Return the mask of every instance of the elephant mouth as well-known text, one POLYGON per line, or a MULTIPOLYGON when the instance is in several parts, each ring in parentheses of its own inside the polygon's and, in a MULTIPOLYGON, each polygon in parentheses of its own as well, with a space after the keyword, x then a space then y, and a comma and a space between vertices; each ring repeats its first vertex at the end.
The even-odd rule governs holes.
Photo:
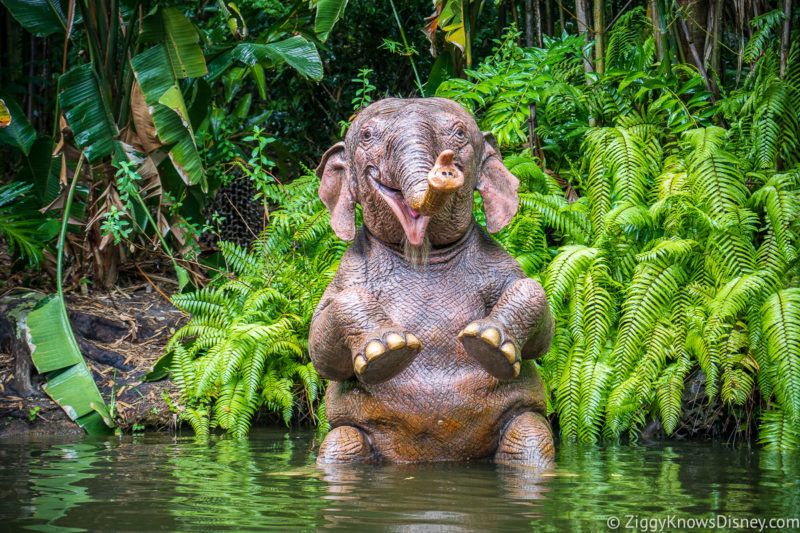
POLYGON ((392 210, 402 227, 409 243, 413 246, 418 247, 423 245, 425 233, 430 217, 418 213, 409 206, 400 190, 391 188, 381 183, 373 178, 371 178, 376 185, 377 190, 387 203, 392 210))

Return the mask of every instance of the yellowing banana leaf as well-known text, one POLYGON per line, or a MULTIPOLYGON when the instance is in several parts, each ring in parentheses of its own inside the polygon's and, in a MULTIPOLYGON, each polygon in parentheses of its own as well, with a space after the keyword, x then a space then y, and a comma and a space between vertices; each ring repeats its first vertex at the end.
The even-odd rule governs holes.
POLYGON ((335 24, 342 16, 347 5, 348 0, 317 0, 316 5, 315 30, 318 37, 321 41, 327 40, 329 34, 335 24))
POLYGON ((0 92, 0 143, 7 144, 19 149, 28 157, 31 147, 36 138, 36 133, 22 110, 16 102, 9 96, 0 92))
POLYGON ((208 73, 202 50, 199 45, 199 36, 194 26, 181 12, 174 8, 162 8, 156 13, 146 18, 143 27, 140 40, 147 42, 163 43, 168 59, 170 71, 175 79, 182 79, 190 77, 199 77, 208 73))
POLYGON ((204 191, 207 187, 204 170, 194 141, 194 137, 185 101, 170 66, 170 59, 166 44, 158 44, 133 58, 131 62, 145 100, 149 108, 159 141, 166 144, 174 144, 169 151, 171 162, 186 184, 200 184, 204 191))
POLYGON ((303 76, 317 80, 322 78, 322 63, 315 45, 300 36, 294 36, 287 39, 266 44, 252 43, 240 43, 233 51, 233 58, 251 66, 263 61, 268 61, 273 67, 285 62, 303 76))
POLYGON ((191 131, 191 125, 189 119, 188 113, 181 91, 177 85, 174 85, 165 91, 158 100, 159 103, 169 108, 177 114, 181 119, 183 126, 191 131))
POLYGON ((69 417, 90 433, 109 433, 113 423, 100 393, 78 347, 70 326, 62 299, 57 295, 51 295, 42 300, 27 316, 28 341, 32 349, 31 358, 38 371, 46 375, 48 382, 43 389, 62 407, 69 417))
POLYGON ((16 20, 29 32, 36 36, 43 37, 58 32, 65 32, 67 27, 66 8, 66 1, 58 0, 1 0, 16 20))
POLYGON ((467 64, 471 65, 471 56, 469 20, 468 6, 476 0, 434 0, 434 13, 425 19, 426 23, 423 30, 431 44, 431 53, 436 56, 436 30, 440 29, 445 32, 445 40, 456 46, 464 53, 467 64))
POLYGON ((4 128, 8 127, 11 123, 12 119, 10 113, 10 112, 3 99, 0 98, 0 128, 4 128))
POLYGON ((59 78, 59 102, 67 121, 75 136, 76 143, 83 149, 89 161, 95 161, 112 153, 114 147, 113 142, 115 137, 119 132, 110 112, 106 98, 100 89, 92 64, 88 63, 72 68, 59 78))
POLYGON ((181 116, 170 108, 160 103, 156 103, 152 107, 152 116, 159 139, 165 143, 173 145, 168 153, 173 166, 186 184, 200 184, 203 191, 207 190, 207 185, 204 170, 194 141, 194 137, 191 129, 181 116))

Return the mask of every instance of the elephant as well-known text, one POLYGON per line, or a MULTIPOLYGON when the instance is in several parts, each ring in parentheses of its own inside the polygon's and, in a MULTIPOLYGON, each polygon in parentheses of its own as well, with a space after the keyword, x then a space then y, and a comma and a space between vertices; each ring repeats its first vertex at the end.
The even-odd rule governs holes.
POLYGON ((324 399, 331 429, 319 447, 317 464, 381 461, 396 463, 477 460, 545 468, 555 462, 552 431, 545 417, 545 390, 533 360, 548 352, 555 327, 544 291, 486 232, 497 233, 511 221, 518 207, 518 179, 505 168, 492 134, 481 132, 472 114, 455 102, 444 98, 389 98, 374 102, 356 115, 343 140, 326 151, 316 171, 320 179, 319 196, 330 212, 330 225, 340 239, 351 242, 313 315, 309 337, 309 354, 319 374, 330 381, 324 399), (486 230, 472 217, 475 190, 482 196, 486 230), (356 203, 361 205, 363 224, 356 230, 356 203))

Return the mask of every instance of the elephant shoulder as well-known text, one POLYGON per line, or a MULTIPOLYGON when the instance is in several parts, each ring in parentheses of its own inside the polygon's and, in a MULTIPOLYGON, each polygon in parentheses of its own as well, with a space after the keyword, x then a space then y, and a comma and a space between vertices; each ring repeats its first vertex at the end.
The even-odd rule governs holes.
POLYGON ((513 282, 514 280, 527 277, 517 261, 504 249, 482 228, 477 227, 475 243, 473 247, 474 262, 484 265, 484 271, 490 272, 494 274, 505 282, 513 282))

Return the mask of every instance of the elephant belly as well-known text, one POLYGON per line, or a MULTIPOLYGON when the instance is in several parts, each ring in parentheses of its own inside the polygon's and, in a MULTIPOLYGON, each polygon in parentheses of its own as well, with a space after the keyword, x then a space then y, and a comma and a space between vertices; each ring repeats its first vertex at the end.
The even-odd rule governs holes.
POLYGON ((542 383, 532 362, 525 363, 528 371, 515 380, 499 381, 491 376, 461 350, 451 351, 448 366, 442 365, 441 354, 422 351, 411 365, 399 375, 385 383, 370 386, 359 383, 331 383, 326 398, 327 413, 332 426, 352 425, 366 432, 377 456, 393 462, 415 462, 477 459, 491 456, 496 448, 504 427, 512 417, 526 411, 544 412, 544 397, 542 383))

